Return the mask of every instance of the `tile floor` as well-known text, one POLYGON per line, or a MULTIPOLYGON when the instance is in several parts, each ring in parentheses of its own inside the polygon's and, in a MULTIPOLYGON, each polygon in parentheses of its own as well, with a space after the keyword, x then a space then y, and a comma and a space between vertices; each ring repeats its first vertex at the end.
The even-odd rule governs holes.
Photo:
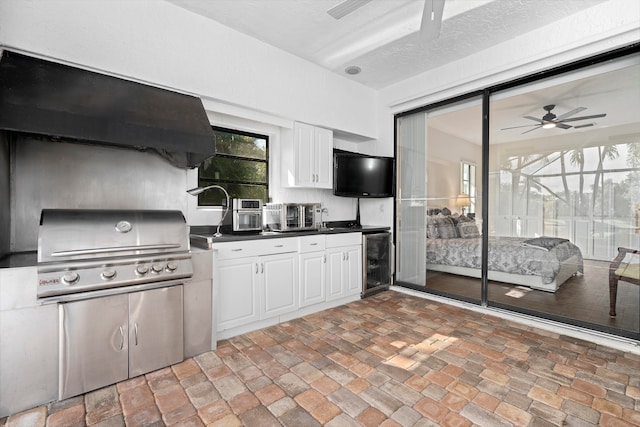
POLYGON ((366 299, 221 342, 218 349, 187 360, 179 364, 80 396, 34 409, 0 420, 0 426, 163 426, 319 426, 538 426, 565 425, 640 426, 640 355, 620 351, 483 314, 391 291, 387 291, 366 299))

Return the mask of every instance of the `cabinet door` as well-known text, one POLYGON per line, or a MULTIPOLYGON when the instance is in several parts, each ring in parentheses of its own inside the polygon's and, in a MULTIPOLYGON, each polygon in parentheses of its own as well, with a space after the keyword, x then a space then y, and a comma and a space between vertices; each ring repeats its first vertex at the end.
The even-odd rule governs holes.
POLYGON ((106 297, 60 304, 61 327, 60 332, 60 350, 59 399, 64 399, 128 379, 128 295, 117 295, 106 297))
POLYGON ((346 255, 345 267, 346 271, 345 275, 347 282, 345 286, 346 290, 345 291, 347 295, 351 295, 361 293, 363 289, 362 282, 362 250, 360 246, 344 248, 346 255))
POLYGON ((315 128, 315 163, 315 186, 318 188, 333 189, 333 131, 321 128, 315 128))
POLYGON ((260 319, 258 288, 257 284, 259 269, 259 257, 244 258, 219 261, 217 269, 217 283, 213 283, 217 288, 217 301, 216 305, 217 317, 217 330, 221 331, 255 321, 260 319))
POLYGON ((316 252, 306 253, 299 255, 299 265, 300 273, 299 277, 300 307, 303 307, 314 304, 324 302, 326 298, 325 288, 325 272, 326 256, 324 251, 320 252, 316 252))
POLYGON ((262 297, 262 313, 261 318, 267 318, 293 311, 298 308, 297 301, 298 294, 297 289, 297 253, 287 253, 285 254, 272 255, 260 257, 260 273, 263 279, 262 284, 263 288, 262 297))
POLYGON ((183 286, 172 286, 129 294, 129 376, 134 377, 179 362, 183 360, 183 286))
POLYGON ((303 123, 296 123, 294 131, 294 143, 295 175, 295 185, 302 187, 315 187, 315 147, 314 140, 315 138, 314 127, 303 123))
POLYGON ((327 261, 326 266, 326 274, 327 294, 326 299, 327 301, 344 296, 345 290, 345 280, 343 277, 343 266, 345 258, 345 254, 341 248, 335 248, 326 250, 327 261))

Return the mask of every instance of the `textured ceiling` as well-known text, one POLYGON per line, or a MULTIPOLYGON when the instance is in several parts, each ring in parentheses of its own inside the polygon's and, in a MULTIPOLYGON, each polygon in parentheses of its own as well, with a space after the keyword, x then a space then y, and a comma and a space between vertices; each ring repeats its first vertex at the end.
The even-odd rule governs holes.
POLYGON ((345 0, 166 0, 174 4, 315 63, 325 68, 375 89, 379 89, 526 33, 605 1, 601 0, 445 0, 442 25, 439 37, 431 40, 421 37, 420 28, 424 5, 430 8, 432 0, 347 0, 361 3, 359 7, 338 20, 326 12, 333 7, 340 4, 345 0), (357 75, 347 75, 344 70, 349 66, 359 66, 363 71, 357 75))

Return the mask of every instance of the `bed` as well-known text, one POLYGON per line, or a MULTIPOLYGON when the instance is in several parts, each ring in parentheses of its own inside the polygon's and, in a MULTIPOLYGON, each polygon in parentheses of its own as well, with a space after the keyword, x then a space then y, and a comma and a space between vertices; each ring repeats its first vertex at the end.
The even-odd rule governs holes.
MULTIPOLYGON (((498 237, 490 236, 489 240, 488 275, 489 280, 521 285, 540 290, 554 292, 568 279, 578 273, 583 273, 583 259, 580 249, 567 239, 548 237, 527 238, 513 237, 498 237)), ((446 220, 441 216, 434 220, 428 221, 428 227, 426 243, 426 270, 437 271, 479 278, 481 274, 481 254, 482 240, 474 220, 468 219, 454 221, 453 217, 446 220)))

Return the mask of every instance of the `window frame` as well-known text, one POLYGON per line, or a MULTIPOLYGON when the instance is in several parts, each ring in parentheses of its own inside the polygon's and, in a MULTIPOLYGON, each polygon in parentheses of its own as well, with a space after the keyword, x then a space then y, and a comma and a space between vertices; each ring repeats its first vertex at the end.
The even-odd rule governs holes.
POLYGON ((464 161, 464 160, 460 162, 460 194, 467 194, 469 197, 471 203, 466 212, 475 214, 476 208, 475 210, 476 205, 475 201, 477 185, 476 182, 476 164, 472 162, 464 161), (465 171, 468 178, 469 179, 465 179, 465 171))
MULTIPOLYGON (((270 179, 269 160, 269 135, 242 130, 212 125, 211 127, 214 132, 218 132, 231 133, 236 135, 256 138, 265 140, 265 159, 259 159, 231 154, 215 152, 212 156, 234 160, 238 160, 257 163, 262 163, 266 165, 266 182, 244 181, 223 178, 219 179, 209 178, 201 176, 201 165, 197 169, 197 185, 201 187, 212 185, 218 185, 225 187, 231 185, 253 185, 265 188, 265 197, 264 204, 268 201, 270 195, 269 190, 270 179)), ((200 195, 198 198, 198 207, 210 208, 215 207, 221 207, 221 204, 202 204, 200 195)))

